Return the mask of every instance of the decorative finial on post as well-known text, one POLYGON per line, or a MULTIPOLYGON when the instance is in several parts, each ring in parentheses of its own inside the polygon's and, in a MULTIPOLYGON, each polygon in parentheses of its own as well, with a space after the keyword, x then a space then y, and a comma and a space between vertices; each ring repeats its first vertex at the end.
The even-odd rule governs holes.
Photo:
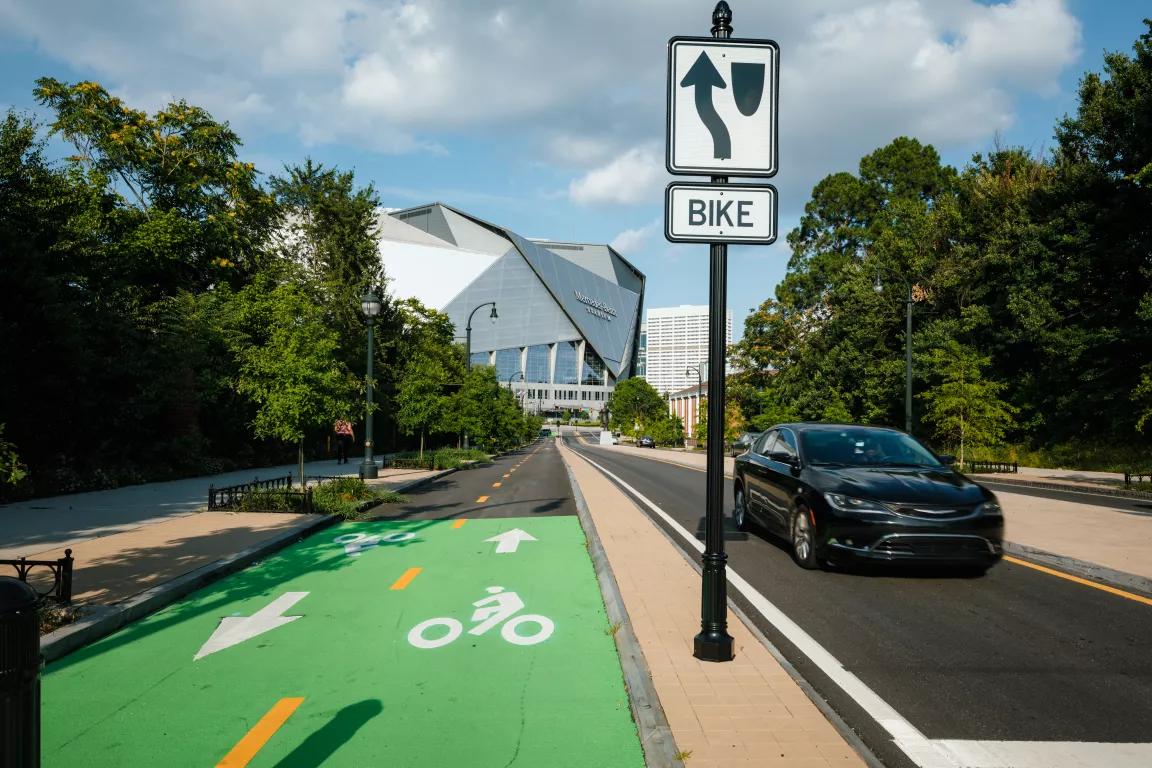
POLYGON ((732 12, 728 4, 725 0, 721 0, 717 4, 712 15, 713 25, 711 31, 713 38, 725 39, 730 38, 732 31, 731 21, 732 19, 732 12))

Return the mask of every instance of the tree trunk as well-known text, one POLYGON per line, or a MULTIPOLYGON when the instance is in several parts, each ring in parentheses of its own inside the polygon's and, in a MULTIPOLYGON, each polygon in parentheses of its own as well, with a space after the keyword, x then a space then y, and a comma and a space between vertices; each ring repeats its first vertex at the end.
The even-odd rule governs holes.
POLYGON ((425 432, 422 427, 420 435, 419 462, 422 464, 423 460, 424 450, 425 436, 425 432))
POLYGON ((298 464, 300 485, 302 490, 303 490, 305 486, 304 463, 304 442, 302 437, 298 444, 298 464))

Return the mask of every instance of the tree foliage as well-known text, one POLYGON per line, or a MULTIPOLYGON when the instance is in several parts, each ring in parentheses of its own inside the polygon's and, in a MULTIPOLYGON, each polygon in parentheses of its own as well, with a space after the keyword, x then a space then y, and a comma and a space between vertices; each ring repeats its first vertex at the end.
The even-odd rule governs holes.
POLYGON ((653 424, 667 417, 668 409, 666 401, 648 382, 641 378, 631 378, 620 382, 616 386, 607 403, 610 414, 612 428, 618 431, 638 436, 653 424))
MULTIPOLYGON (((835 173, 816 184, 799 225, 787 236, 792 252, 786 279, 746 320, 744 337, 733 352, 739 372, 729 390, 758 429, 787 418, 901 424, 904 402, 904 312, 908 289, 912 296, 915 391, 935 394, 916 401, 914 429, 953 446, 960 438, 942 413, 944 374, 949 365, 967 370, 965 382, 984 382, 983 397, 1016 419, 989 418, 999 426, 985 432, 982 441, 1008 440, 1036 447, 1092 442, 1147 448, 1152 415, 1152 281, 1152 21, 1131 54, 1109 53, 1102 74, 1088 73, 1081 82, 1078 110, 1057 125, 1058 148, 1046 158, 999 145, 958 170, 943 165, 934 149, 904 136, 862 158, 856 173, 835 173), (983 372, 971 377, 973 361, 983 372)), ((966 418, 966 444, 971 445, 971 418, 966 418)))

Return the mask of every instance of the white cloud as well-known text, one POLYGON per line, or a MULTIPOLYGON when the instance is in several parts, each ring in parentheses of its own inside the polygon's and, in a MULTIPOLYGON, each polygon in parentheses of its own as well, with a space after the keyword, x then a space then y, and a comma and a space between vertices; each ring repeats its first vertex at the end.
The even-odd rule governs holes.
POLYGON ((628 205, 653 201, 653 194, 658 194, 660 183, 665 177, 663 159, 656 146, 650 144, 628 150, 605 164, 572 181, 569 187, 569 197, 575 202, 581 204, 621 204, 628 205))
MULTIPOLYGON (((577 202, 634 202, 651 193, 661 171, 650 168, 651 147, 663 142, 666 38, 674 34, 706 34, 711 9, 691 0, 586 0, 504 0, 499 5, 451 0, 251 0, 168 4, 142 0, 29 2, 0 0, 0 40, 19 40, 101 82, 136 105, 153 109, 175 95, 204 106, 242 131, 269 130, 294 134, 306 143, 344 142, 383 152, 440 151, 452 134, 467 134, 486 141, 524 141, 528 159, 566 168, 593 169, 571 182, 568 193, 577 202)), ((736 7, 735 36, 771 36, 782 45, 780 190, 784 207, 798 208, 817 179, 834 169, 853 168, 861 155, 903 133, 946 147, 968 147, 1012 125, 1022 93, 1052 94, 1058 78, 1079 57, 1080 27, 1064 0, 1011 0, 990 6, 973 0, 765 0, 736 7)))
POLYGON ((627 257, 629 253, 641 250, 657 231, 661 224, 661 221, 655 221, 645 226, 633 229, 627 229, 621 232, 611 241, 610 246, 617 251, 627 257))

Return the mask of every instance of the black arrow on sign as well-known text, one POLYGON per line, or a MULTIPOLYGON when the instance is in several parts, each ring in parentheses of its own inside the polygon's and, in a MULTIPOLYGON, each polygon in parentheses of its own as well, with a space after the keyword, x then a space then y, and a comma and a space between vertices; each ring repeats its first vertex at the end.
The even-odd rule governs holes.
POLYGON ((714 159, 731 159, 731 138, 726 126, 713 105, 712 87, 726 89, 727 85, 705 51, 699 57, 680 83, 681 87, 695 87, 695 106, 702 121, 711 134, 714 145, 714 159))

